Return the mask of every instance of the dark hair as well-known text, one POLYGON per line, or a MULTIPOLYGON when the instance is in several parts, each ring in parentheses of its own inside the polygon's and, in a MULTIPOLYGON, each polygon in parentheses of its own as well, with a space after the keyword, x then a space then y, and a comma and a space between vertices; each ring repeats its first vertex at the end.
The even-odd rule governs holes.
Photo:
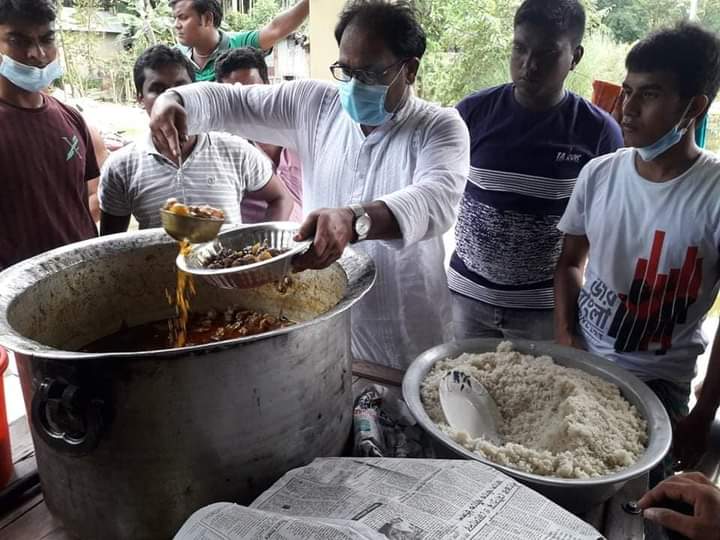
POLYGON ((145 69, 156 70, 168 66, 175 66, 182 67, 186 69, 191 81, 196 81, 195 69, 185 55, 180 50, 161 44, 148 47, 137 59, 134 65, 133 72, 135 86, 138 95, 142 95, 142 91, 145 80, 145 69))
POLYGON ((386 45, 396 57, 401 59, 412 58, 422 58, 426 49, 426 35, 418 20, 417 13, 412 4, 405 0, 392 1, 386 0, 352 0, 344 6, 335 29, 335 37, 339 45, 345 29, 351 24, 359 25, 371 31, 373 35, 383 40, 386 45))
POLYGON ((585 11, 579 0, 525 0, 515 13, 514 22, 514 27, 526 24, 534 24, 555 34, 569 37, 574 46, 580 45, 585 31, 586 17, 585 11))
MULTIPOLYGON (((192 7, 200 16, 210 12, 213 17, 213 23, 216 28, 219 28, 223 19, 223 10, 222 3, 218 0, 191 0, 192 7)), ((176 4, 184 0, 169 0, 169 4, 171 8, 174 8, 176 4)))
POLYGON ((220 81, 234 71, 240 69, 256 69, 264 83, 269 83, 268 68, 265 60, 265 56, 261 50, 251 47, 243 47, 229 50, 222 54, 215 62, 215 81, 220 81))
POLYGON ((709 31, 696 24, 686 22, 682 22, 672 28, 662 29, 652 34, 636 44, 630 51, 626 59, 626 70, 633 72, 668 72, 674 75, 679 95, 684 98, 690 98, 700 95, 706 95, 711 103, 716 98, 720 84, 720 41, 715 33, 709 31))
POLYGON ((4 24, 8 22, 15 21, 31 22, 37 24, 46 24, 52 22, 56 19, 56 11, 55 2, 51 0, 0 0, 0 24, 4 24))

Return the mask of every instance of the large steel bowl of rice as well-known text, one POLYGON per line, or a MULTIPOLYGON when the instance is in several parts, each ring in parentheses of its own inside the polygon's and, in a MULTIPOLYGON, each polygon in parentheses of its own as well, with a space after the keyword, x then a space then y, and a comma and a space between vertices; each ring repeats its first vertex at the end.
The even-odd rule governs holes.
MULTIPOLYGON (((606 474, 590 474, 581 467, 577 468, 580 472, 573 477, 573 468, 535 474, 536 467, 524 460, 518 464, 509 463, 503 448, 489 447, 498 451, 497 457, 485 450, 486 445, 459 435, 441 421, 443 416, 436 403, 426 403, 436 396, 429 384, 435 383, 463 354, 479 355, 496 352, 503 339, 473 339, 440 345, 421 354, 408 369, 403 380, 403 396, 415 418, 434 440, 458 457, 477 460, 494 467, 534 489, 564 507, 575 512, 582 512, 614 496, 628 481, 647 473, 663 459, 670 447, 672 434, 669 418, 661 402, 645 384, 632 374, 601 357, 576 349, 545 342, 512 340, 512 350, 521 353, 515 357, 507 356, 512 362, 520 362, 517 356, 532 355, 542 366, 580 376, 589 390, 597 387, 620 395, 626 401, 624 411, 631 411, 638 419, 635 424, 645 426, 646 432, 642 438, 643 445, 630 460, 606 474), (551 357, 553 363, 561 368, 553 367, 547 357, 551 357), (475 452, 469 448, 481 448, 475 452)), ((515 397, 514 408, 523 407, 523 398, 528 402, 524 405, 529 412, 538 408, 537 396, 530 392, 515 397)), ((502 356, 466 357, 483 366, 488 363, 482 359, 488 357, 492 370, 502 370, 502 356)), ((602 426, 603 415, 588 417, 587 427, 589 432, 602 426)), ((563 426, 559 426, 555 437, 586 437, 588 433, 562 432, 563 426)), ((513 381, 506 373, 498 380, 503 388, 511 388, 513 381)), ((553 377, 538 384, 553 385, 553 377)), ((516 375, 524 372, 516 370, 505 370, 516 375)), ((529 381, 518 381, 518 386, 527 385, 529 381)), ((628 421, 620 417, 617 423, 628 421)), ((492 387, 487 387, 492 396, 492 387)))

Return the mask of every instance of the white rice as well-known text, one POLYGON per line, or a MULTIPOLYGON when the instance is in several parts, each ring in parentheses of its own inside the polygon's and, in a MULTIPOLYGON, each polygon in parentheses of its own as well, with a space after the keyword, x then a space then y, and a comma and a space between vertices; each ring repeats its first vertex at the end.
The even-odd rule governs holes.
POLYGON ((534 474, 567 478, 585 478, 602 476, 622 469, 634 463, 644 452, 647 441, 647 425, 634 406, 623 398, 617 386, 585 372, 556 365, 550 357, 525 355, 513 350, 512 342, 502 342, 495 353, 464 354, 457 358, 437 362, 421 385, 421 397, 426 411, 439 428, 464 447, 496 463, 534 474), (439 401, 438 383, 450 369, 457 369, 477 378, 494 398, 503 417, 499 430, 505 441, 501 447, 480 438, 472 438, 465 432, 454 431, 447 423, 439 401))

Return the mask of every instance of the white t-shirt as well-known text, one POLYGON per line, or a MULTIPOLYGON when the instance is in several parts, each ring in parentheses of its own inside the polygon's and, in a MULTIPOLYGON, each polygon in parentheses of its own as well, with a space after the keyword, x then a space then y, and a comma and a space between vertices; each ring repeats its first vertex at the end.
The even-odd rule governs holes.
POLYGON ((101 209, 112 216, 134 215, 141 229, 161 226, 159 210, 168 198, 174 197, 188 204, 196 205, 205 204, 224 210, 227 223, 241 223, 241 202, 245 193, 262 189, 269 181, 273 174, 271 162, 256 148, 240 137, 223 133, 198 134, 198 141, 183 165, 182 180, 185 184, 185 202, 177 177, 177 164, 172 162, 156 150, 149 135, 139 142, 133 143, 112 154, 103 166, 98 191, 98 196, 101 209))
POLYGON ((652 182, 641 177, 636 170, 633 149, 621 149, 615 153, 592 160, 581 172, 566 211, 557 228, 566 234, 588 236, 590 248, 584 283, 578 301, 578 325, 589 351, 605 356, 645 380, 661 379, 682 383, 690 382, 694 374, 696 357, 704 351, 708 341, 701 333, 701 324, 718 292, 720 231, 720 160, 713 154, 704 151, 693 166, 681 176, 665 182, 652 182))

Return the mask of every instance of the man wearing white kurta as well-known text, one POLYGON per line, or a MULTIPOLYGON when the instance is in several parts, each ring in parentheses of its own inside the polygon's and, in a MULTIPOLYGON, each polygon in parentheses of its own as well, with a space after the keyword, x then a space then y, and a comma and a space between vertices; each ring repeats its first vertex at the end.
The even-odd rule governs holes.
POLYGON ((300 81, 274 86, 236 86, 199 83, 172 90, 173 94, 161 97, 155 105, 151 124, 157 144, 173 147, 183 136, 208 131, 229 131, 250 139, 294 149, 301 158, 303 169, 303 209, 312 211, 301 228, 300 237, 315 236, 314 250, 302 264, 309 268, 323 268, 338 259, 348 241, 365 239, 355 246, 372 256, 379 270, 376 286, 353 310, 352 349, 355 358, 405 369, 419 352, 451 339, 451 313, 444 267, 444 249, 441 235, 453 224, 469 165, 469 139, 465 125, 454 110, 437 107, 412 96, 411 89, 426 40, 409 5, 376 0, 346 6, 335 33, 340 45, 340 60, 330 68, 340 85, 314 81, 300 81))

